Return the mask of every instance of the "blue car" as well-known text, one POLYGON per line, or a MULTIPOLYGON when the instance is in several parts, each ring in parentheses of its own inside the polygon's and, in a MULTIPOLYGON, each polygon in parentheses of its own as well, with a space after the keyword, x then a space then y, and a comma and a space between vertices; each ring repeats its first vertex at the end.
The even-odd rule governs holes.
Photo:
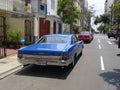
POLYGON ((24 65, 29 64, 43 65, 47 65, 64 66, 69 66, 69 65, 73 67, 75 64, 76 57, 79 55, 82 55, 83 48, 84 44, 83 41, 79 41, 77 37, 75 36, 77 35, 71 34, 48 34, 50 35, 45 35, 40 38, 37 42, 33 44, 19 49, 18 52, 18 61, 24 65))

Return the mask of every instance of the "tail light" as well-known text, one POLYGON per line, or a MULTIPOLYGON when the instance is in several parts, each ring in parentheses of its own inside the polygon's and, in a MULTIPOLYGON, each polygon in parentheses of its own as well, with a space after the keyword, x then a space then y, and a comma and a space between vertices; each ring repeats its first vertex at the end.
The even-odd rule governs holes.
POLYGON ((82 38, 82 35, 79 35, 78 38, 82 38))
POLYGON ((70 57, 69 56, 67 52, 63 52, 62 55, 62 60, 66 60, 70 57))
POLYGON ((86 36, 86 38, 90 38, 90 36, 86 36))
POLYGON ((23 56, 22 51, 18 51, 18 54, 17 56, 20 60, 23 56))

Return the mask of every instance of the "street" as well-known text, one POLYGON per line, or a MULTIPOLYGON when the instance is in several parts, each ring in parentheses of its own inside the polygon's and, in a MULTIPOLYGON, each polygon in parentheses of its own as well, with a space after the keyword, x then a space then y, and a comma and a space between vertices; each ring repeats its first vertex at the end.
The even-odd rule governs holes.
POLYGON ((120 90, 120 49, 118 49, 117 41, 113 38, 108 39, 106 35, 99 34, 95 34, 94 37, 93 41, 90 43, 85 43, 84 45, 83 54, 80 58, 79 56, 78 59, 74 68, 73 69, 67 68, 63 68, 52 66, 45 67, 37 66, 27 66, 21 70, 1 80, 0 81, 0 90, 120 90))

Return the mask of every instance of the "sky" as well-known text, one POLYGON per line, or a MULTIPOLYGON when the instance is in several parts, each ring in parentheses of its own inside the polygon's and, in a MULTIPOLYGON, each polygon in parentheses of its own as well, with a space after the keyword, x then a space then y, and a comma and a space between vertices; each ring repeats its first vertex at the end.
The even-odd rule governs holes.
MULTIPOLYGON (((104 9, 105 5, 104 7, 105 1, 106 0, 87 0, 88 2, 88 6, 93 6, 95 8, 93 8, 95 11, 95 16, 100 16, 98 15, 104 14, 104 9)), ((95 26, 97 25, 94 25, 94 20, 93 18, 91 24, 94 29, 97 30, 97 27, 100 25, 95 26)))
POLYGON ((106 0, 87 0, 88 2, 88 6, 93 6, 95 11, 96 11, 95 15, 99 15, 104 13, 104 9, 105 5, 104 7, 105 1, 106 0))

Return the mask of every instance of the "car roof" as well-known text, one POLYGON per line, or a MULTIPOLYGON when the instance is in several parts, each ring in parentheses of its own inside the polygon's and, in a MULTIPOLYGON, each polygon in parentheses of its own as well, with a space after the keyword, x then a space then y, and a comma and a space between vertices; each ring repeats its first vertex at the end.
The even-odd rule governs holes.
POLYGON ((90 34, 90 32, 88 31, 82 31, 78 34, 90 34))
POLYGON ((48 34, 43 36, 69 36, 70 37, 74 35, 75 34, 48 34))

